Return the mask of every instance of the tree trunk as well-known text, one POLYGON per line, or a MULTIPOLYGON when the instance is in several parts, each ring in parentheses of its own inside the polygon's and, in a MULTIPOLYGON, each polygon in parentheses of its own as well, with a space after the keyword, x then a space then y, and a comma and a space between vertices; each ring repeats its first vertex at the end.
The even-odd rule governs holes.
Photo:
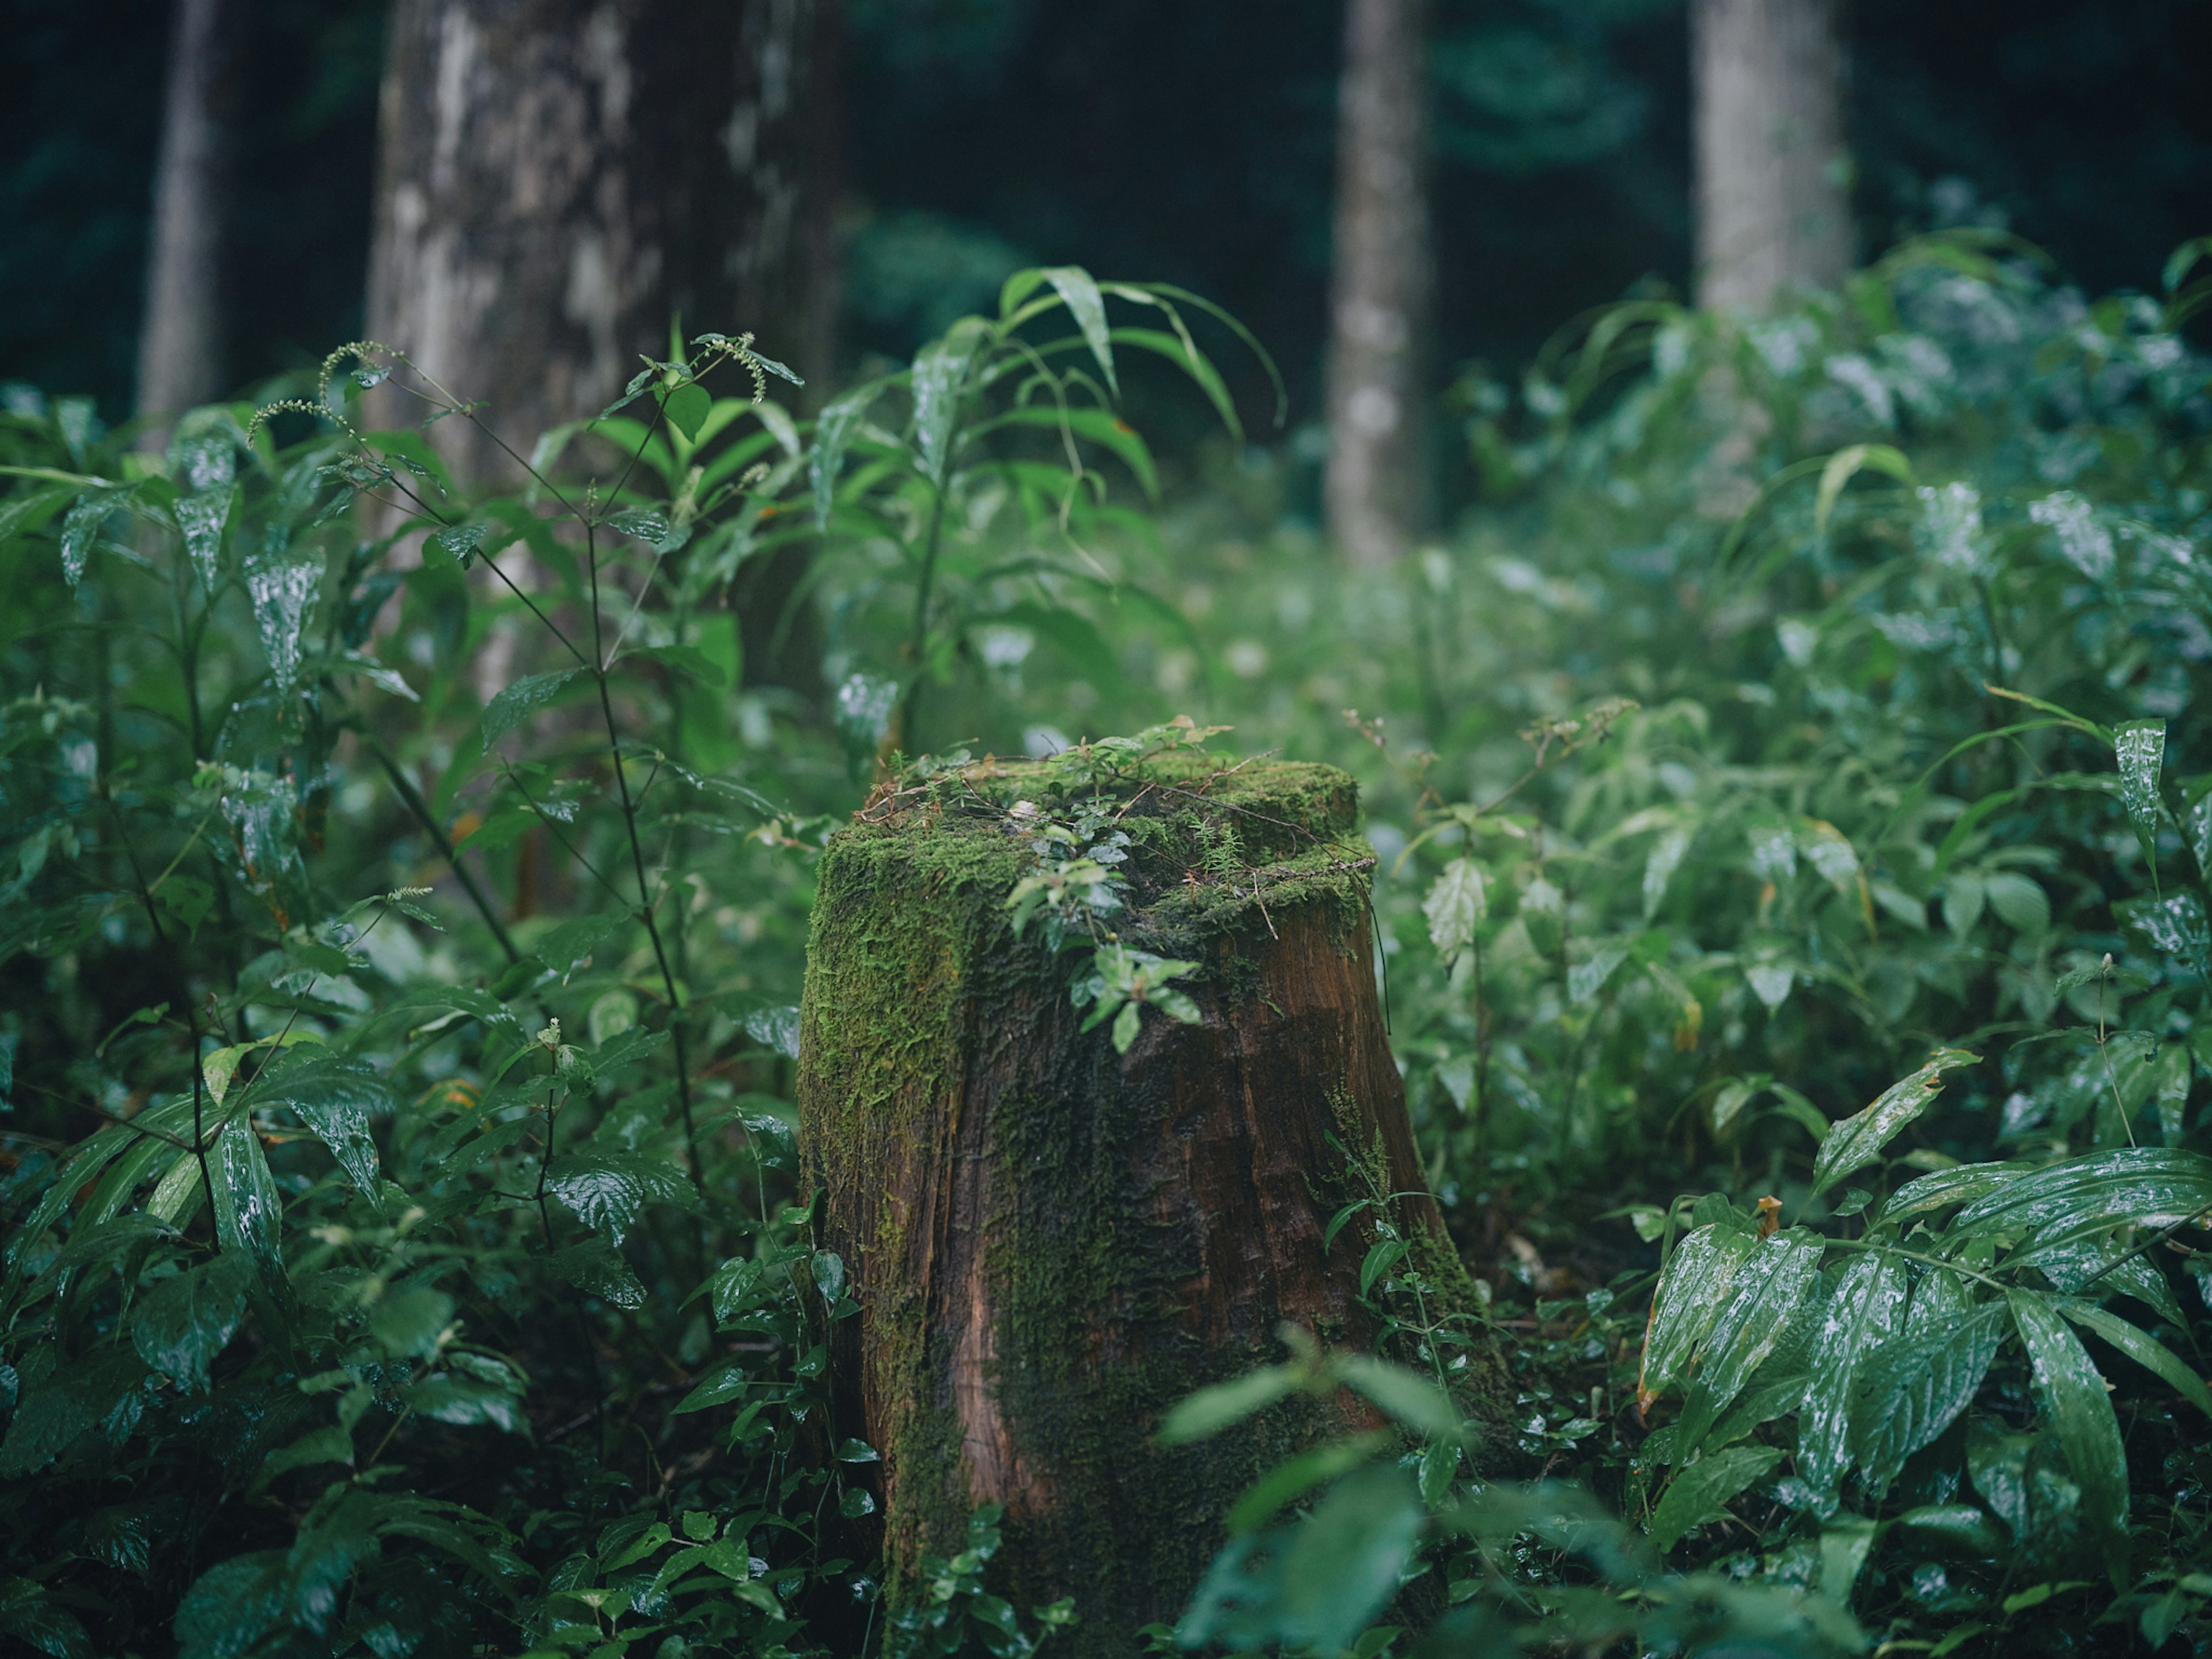
MULTIPOLYGON (((817 382, 829 374, 836 308, 832 82, 837 0, 754 0, 701 8, 681 0, 398 0, 392 20, 380 121, 380 179, 368 298, 369 334, 409 356, 459 396, 489 404, 487 418, 523 453, 545 428, 599 411, 636 369, 640 353, 665 356, 672 316, 690 332, 755 331, 761 349, 817 382)), ((512 481, 513 465, 465 422, 444 421, 431 431, 465 479, 512 481)))
POLYGON ((1789 288, 1832 288, 1850 269, 1851 241, 1840 112, 1844 62, 1837 31, 1836 0, 1692 0, 1692 46, 1696 160, 1696 246, 1698 302, 1708 307, 1760 311, 1789 288))
POLYGON ((235 58, 238 0, 177 0, 173 19, 137 376, 137 413, 157 418, 142 441, 151 448, 163 442, 165 419, 214 399, 222 389, 220 290, 222 246, 228 199, 228 158, 225 131, 235 112, 235 58))
POLYGON ((1425 185, 1425 9, 1421 0, 1348 0, 1340 99, 1331 329, 1328 375, 1329 451, 1325 501, 1330 532, 1348 559, 1361 566, 1383 566, 1401 556, 1422 524, 1425 491, 1422 439, 1425 388, 1419 351, 1431 322, 1431 264, 1425 185))
POLYGON ((1226 772, 1158 761, 1128 788, 1128 905, 1114 917, 1124 943, 1203 964, 1188 983, 1204 1023, 1180 1025, 1150 1010, 1125 1055, 1069 1001, 1071 954, 1013 935, 1006 906, 1027 857, 1012 804, 1042 794, 1038 765, 989 766, 875 801, 832 841, 823 862, 801 1021, 799 1093, 810 1183, 827 1194, 820 1239, 847 1263, 860 1313, 830 1327, 835 1427, 878 1449, 878 1518, 895 1598, 927 1553, 956 1553, 974 1505, 1004 1504, 1007 1537, 990 1587, 1024 1607, 1073 1594, 1081 1618, 1073 1651, 1123 1654, 1143 1623, 1173 1620, 1222 1534, 1224 1512, 1257 1474, 1323 1431, 1366 1420, 1349 1401, 1292 1401, 1212 1441, 1169 1449, 1151 1441, 1162 1413, 1191 1390, 1282 1358, 1279 1327, 1293 1321, 1334 1346, 1370 1344, 1378 1323, 1358 1294, 1358 1266, 1375 1233, 1363 1216, 1323 1249, 1322 1232, 1340 1206, 1372 1193, 1401 1195, 1382 1210, 1414 1243, 1420 1267, 1468 1308, 1469 1286, 1424 1182, 1377 1003, 1366 898, 1371 854, 1354 832, 1355 785, 1332 768, 1278 763, 1226 772))

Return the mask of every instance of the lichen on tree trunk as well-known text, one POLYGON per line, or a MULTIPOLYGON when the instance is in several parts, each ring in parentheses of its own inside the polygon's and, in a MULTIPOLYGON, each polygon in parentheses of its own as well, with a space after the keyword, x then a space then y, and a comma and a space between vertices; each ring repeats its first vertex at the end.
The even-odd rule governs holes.
POLYGON ((1421 1175, 1372 975, 1367 886, 1373 855, 1356 834, 1354 782, 1332 768, 1162 758, 1123 781, 1129 906, 1115 918, 1124 943, 1204 964, 1187 981, 1203 1023, 1181 1025, 1150 1012, 1125 1056, 1069 1002, 1069 957, 1013 934, 1006 904, 1030 855, 1008 809, 1039 791, 1035 765, 978 765, 877 799, 832 841, 823 862, 802 1016, 799 1091, 808 1169, 824 1195, 821 1243, 844 1257, 862 1312, 833 1328, 836 1433, 861 1436, 882 1453, 877 1500, 895 1595, 924 1554, 955 1552, 975 1504, 1003 1504, 1007 1531, 994 1588, 1024 1607, 1072 1593, 1084 1621, 1076 1650, 1124 1651, 1135 1626, 1172 1618, 1221 1538, 1224 1512, 1257 1474, 1323 1431, 1367 1420, 1351 1401, 1287 1404, 1212 1442, 1168 1449, 1151 1440, 1161 1414, 1190 1390, 1280 1358, 1279 1324, 1295 1321, 1332 1345, 1369 1345, 1378 1321, 1358 1295, 1358 1266, 1370 1233, 1357 1221, 1323 1249, 1323 1230, 1342 1205, 1379 1189, 1432 1279, 1469 1290, 1421 1175))

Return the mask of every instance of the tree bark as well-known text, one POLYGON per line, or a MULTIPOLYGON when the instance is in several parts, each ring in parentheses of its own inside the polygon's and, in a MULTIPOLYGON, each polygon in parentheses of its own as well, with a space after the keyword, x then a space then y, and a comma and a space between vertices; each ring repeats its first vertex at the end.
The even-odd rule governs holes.
MULTIPOLYGON (((689 332, 755 331, 761 349, 818 383, 829 375, 836 312, 834 90, 838 0, 751 0, 701 8, 681 0, 398 0, 392 20, 380 119, 380 175, 368 303, 370 336, 403 351, 458 395, 489 404, 488 416, 525 454, 538 431, 599 411, 635 370, 641 352, 665 357, 674 315, 689 332)), ((450 462, 469 481, 512 481, 513 465, 466 422, 447 420, 431 429, 450 462)))
POLYGON ((1350 562, 1367 567, 1387 565, 1402 555, 1422 525, 1424 512, 1422 343, 1429 331, 1432 276, 1425 192, 1425 8, 1421 0, 1347 0, 1340 100, 1328 406, 1330 445, 1325 501, 1330 533, 1350 562))
POLYGON ((222 248, 228 203, 228 148, 225 131, 235 113, 235 61, 238 0, 177 0, 173 17, 137 374, 137 413, 156 418, 142 441, 153 447, 162 443, 167 419, 213 399, 222 389, 220 288, 222 248))
POLYGON ((1696 161, 1696 249, 1698 302, 1707 307, 1761 311, 1789 288, 1833 288, 1849 270, 1851 244, 1841 113, 1844 59, 1838 35, 1836 0, 1692 0, 1692 47, 1696 161))
POLYGON ((823 863, 801 1020, 799 1092, 809 1182, 826 1194, 819 1237, 847 1263, 860 1313, 830 1327, 836 1435, 856 1435, 880 1451, 876 1519, 895 1597, 927 1553, 956 1553, 974 1505, 1004 1504, 1006 1535, 991 1588, 1024 1607, 1073 1594, 1081 1619, 1074 1653, 1125 1653, 1142 1624, 1173 1620, 1222 1535, 1225 1511, 1255 1476, 1324 1431, 1370 1421, 1349 1399, 1291 1402, 1212 1441, 1170 1449, 1151 1440, 1161 1414, 1191 1390, 1283 1358, 1278 1329, 1292 1321, 1333 1345, 1369 1345, 1378 1326, 1358 1285, 1373 1216, 1357 1218, 1324 1250, 1322 1235, 1340 1206, 1373 1193, 1459 1310, 1472 1291, 1425 1187, 1377 1004, 1366 900, 1371 854, 1354 833, 1355 786, 1333 768, 1283 764, 1224 772, 1158 762, 1128 786, 1129 905, 1115 918, 1125 943, 1203 964, 1188 983, 1204 1022, 1183 1026, 1148 1010, 1126 1056, 1070 1002, 1070 956, 1012 935, 1006 904, 1027 857, 1012 803, 1040 795, 1037 765, 991 766, 874 802, 831 842, 823 863))

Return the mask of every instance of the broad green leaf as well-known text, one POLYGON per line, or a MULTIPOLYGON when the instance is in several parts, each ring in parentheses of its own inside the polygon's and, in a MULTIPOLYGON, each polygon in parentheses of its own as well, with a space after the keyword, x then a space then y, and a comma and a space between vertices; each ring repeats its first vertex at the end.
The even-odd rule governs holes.
POLYGON ((2034 936, 2045 932, 2051 923, 2049 898, 2039 884, 2029 877, 2015 872, 2002 871, 1990 873, 1982 879, 1989 906, 2008 925, 2023 933, 2034 936))
POLYGON ((2061 1297, 2054 1304, 2065 1317, 2091 1331, 2160 1377, 2208 1417, 2212 1417, 2212 1394, 2203 1379, 2169 1349, 2142 1330, 2092 1303, 2072 1297, 2061 1297))
POLYGON ((1830 518, 1844 487, 1857 472, 1869 470, 1882 471, 1909 487, 1913 482, 1913 471, 1908 458, 1892 446, 1876 444, 1856 444, 1839 450, 1831 456, 1823 468, 1817 488, 1815 507, 1815 534, 1826 536, 1830 518))
POLYGON ((699 1382, 672 1410, 672 1414, 683 1414, 708 1409, 743 1397, 748 1389, 761 1386, 761 1381, 749 1376, 740 1366, 732 1364, 699 1382))
MULTIPOLYGON (((26 1649, 49 1656, 49 1659, 94 1659, 95 1650, 82 1625, 34 1580, 24 1576, 0 1580, 0 1634, 13 1638, 26 1649)), ((144 1572, 143 1562, 132 1562, 131 1570, 144 1572)))
POLYGON ((278 694, 288 696, 295 685, 309 636, 309 623, 325 575, 323 558, 313 551, 274 549, 248 557, 244 577, 255 623, 278 694))
POLYGON ((1736 1220, 1711 1222, 1692 1231, 1674 1252, 1656 1288, 1646 1333, 1638 1382, 1639 1402, 1647 1407, 1666 1388, 1687 1382, 1691 1357, 1734 1293, 1739 1272, 1758 1248, 1756 1237, 1736 1220))
POLYGON ((391 1358, 406 1359, 427 1358, 434 1352, 455 1312, 453 1297, 428 1285, 403 1285, 387 1290, 372 1307, 368 1321, 370 1333, 391 1358))
POLYGON ((2168 1147, 2180 1146, 2186 1133, 2186 1110, 2192 1078, 2191 1057, 2185 1045, 2172 1042, 2160 1052, 2155 1088, 2162 1139, 2168 1147))
POLYGON ((1795 1229, 1763 1241, 1738 1272, 1735 1293, 1716 1319, 1700 1350, 1674 1443, 1673 1462, 1685 1462, 1698 1450, 1714 1424, 1789 1333, 1792 1318, 1817 1283, 1824 1243, 1814 1235, 1795 1229))
POLYGON ((199 1391, 206 1389, 210 1365, 228 1344, 241 1322, 253 1269, 251 1261, 240 1255, 225 1255, 191 1268, 162 1283, 133 1309, 131 1320, 131 1341, 141 1359, 180 1389, 199 1391))
POLYGON ((1984 1510, 1970 1503, 1918 1506, 1897 1516, 1895 1523, 1899 1530, 1923 1543, 1932 1543, 1965 1555, 1993 1559, 2000 1559, 2009 1547, 2007 1534, 1984 1510))
POLYGON ((88 490, 80 496, 64 517, 60 544, 64 577, 73 590, 81 582, 94 542, 109 516, 131 491, 127 489, 109 488, 88 490))
POLYGON ((1395 1591, 1423 1528, 1425 1515, 1414 1482, 1406 1472, 1388 1465, 1370 1465, 1342 1477, 1304 1522, 1233 1539, 1215 1558, 1177 1627, 1176 1638, 1187 1649, 1217 1642, 1240 1650, 1277 1648, 1335 1653, 1346 1647, 1395 1591))
POLYGON ((696 1195, 686 1175, 671 1164, 633 1154, 597 1152, 556 1158, 546 1174, 546 1189, 553 1197, 611 1243, 618 1246, 650 1203, 665 1203, 690 1207, 696 1195))
POLYGON ((2036 1267, 2059 1291, 2096 1302, 2121 1294, 2131 1297, 2182 1329, 2191 1322, 2161 1273, 2125 1243, 2125 1234, 2102 1239, 2081 1241, 2028 1251, 2013 1259, 2008 1266, 2036 1267))
POLYGON ((2129 1584, 2128 1480, 2125 1455, 2114 1409, 2102 1378, 2087 1351, 2045 1298, 2030 1291, 2011 1291, 2006 1299, 2029 1357, 2036 1395, 2082 1494, 2082 1510, 2094 1528, 2115 1591, 2124 1593, 2129 1584))
POLYGON ((515 1395, 497 1385, 442 1372, 410 1386, 401 1395, 405 1404, 423 1418, 457 1425, 491 1424, 510 1433, 528 1434, 528 1425, 515 1395))
POLYGON ((2212 1207, 2212 1158, 2182 1149, 2128 1147, 2106 1150, 2060 1162, 2006 1182, 1971 1204, 1955 1218, 1944 1239, 1953 1250, 1978 1237, 1994 1234, 2029 1235, 2039 1249, 2083 1237, 2126 1222, 2154 1228, 2173 1224, 2212 1207))
POLYGON ((288 1287, 281 1252, 283 1199, 248 1119, 240 1116, 225 1126, 209 1157, 217 1236, 225 1251, 243 1251, 254 1261, 271 1291, 281 1295, 288 1287))
POLYGON ((909 374, 913 401, 913 440, 921 471, 932 484, 942 489, 946 479, 962 400, 965 393, 969 374, 988 326, 979 319, 965 318, 955 323, 944 337, 926 345, 913 360, 909 374))
MULTIPOLYGON (((1255 1482, 1231 1510, 1224 1524, 1232 1536, 1250 1533, 1273 1519, 1285 1505, 1359 1466, 1392 1441, 1388 1432, 1374 1431, 1331 1442, 1285 1459, 1255 1482)), ((1457 1450, 1456 1440, 1435 1443, 1457 1450)))
POLYGON ((2142 720, 2123 724, 2114 730, 2113 738, 2119 767, 2123 802, 2140 834, 2155 839, 2160 807, 2159 787, 2166 744, 2166 728, 2163 720, 2142 720))
POLYGON ((395 1105, 388 1083, 367 1062, 319 1054, 291 1060, 264 1074, 257 1086, 260 1104, 288 1106, 326 1147, 356 1189, 380 1206, 379 1158, 368 1128, 371 1117, 391 1115, 395 1105))
POLYGON ((1857 1257, 1844 1268, 1826 1307, 1808 1364, 1814 1384, 1808 1389, 1799 1422, 1798 1474, 1817 1492, 1832 1495, 1850 1464, 1848 1444, 1848 1398, 1852 1378, 1867 1355, 1897 1334, 1905 1317, 1909 1279, 1905 1264, 1870 1251, 1857 1257))
POLYGON ((148 1370, 135 1352, 118 1344, 103 1344, 27 1388, 9 1421, 4 1440, 0 1442, 0 1478, 16 1479, 41 1469, 115 1413, 145 1381, 148 1370))
POLYGON ((1900 1338, 1884 1344, 1863 1357, 1851 1376, 1847 1409, 1850 1450, 1874 1491, 1884 1491, 1911 1455, 1942 1434, 1972 1400, 2002 1341, 2007 1320, 2003 1305, 1991 1303, 1949 1328, 1916 1340, 1900 1338))
POLYGON ((1692 841, 1692 831, 1686 826, 1675 826, 1662 832, 1654 842, 1648 854, 1642 883, 1643 914, 1647 922, 1654 917, 1664 898, 1668 884, 1680 865, 1692 841))
POLYGON ((1155 1437, 1164 1445, 1179 1445, 1206 1438, 1273 1404, 1293 1392, 1297 1385, 1296 1375, 1289 1366, 1272 1366, 1255 1370, 1234 1380, 1200 1389, 1177 1403, 1162 1421, 1155 1437))
POLYGON ((1042 273, 1061 299, 1083 336, 1115 398, 1119 392, 1103 296, 1096 281, 1079 265, 1047 268, 1042 273))
POLYGON ((207 594, 212 596, 221 584, 223 538, 231 511, 234 492, 228 487, 200 494, 180 496, 172 508, 189 558, 207 594))
POLYGON ((259 1645, 263 1637, 285 1623, 291 1594, 285 1550, 270 1550, 234 1557, 211 1566, 196 1580, 178 1605, 173 1625, 179 1659, 242 1659, 259 1645))
POLYGON ((1663 1554, 1691 1530, 1729 1516, 1728 1503, 1771 1470, 1784 1455, 1779 1448, 1738 1446, 1715 1451, 1681 1469, 1669 1484, 1652 1516, 1650 1528, 1654 1547, 1663 1554))
POLYGON ((1961 1050, 1942 1049, 1915 1073, 1893 1085, 1861 1113, 1836 1124, 1816 1155, 1812 1196, 1815 1198, 1838 1181, 1875 1160, 1890 1139, 1924 1113, 1942 1087, 1942 1073, 1957 1067, 1978 1063, 1979 1056, 1961 1050))
POLYGON ((1925 1268, 1911 1295, 1903 1328, 1903 1336, 1908 1342, 1951 1331, 1972 1312, 1973 1298, 1964 1280, 1957 1273, 1947 1268, 1925 1268))
POLYGON ((669 425, 680 434, 687 442, 695 439, 713 406, 713 396, 705 386, 693 380, 679 386, 668 393, 663 401, 663 413, 669 425))
POLYGON ((881 391, 880 384, 872 383, 830 403, 817 417, 809 464, 810 480, 813 495, 815 524, 817 532, 827 532, 834 501, 836 483, 850 440, 881 391))
POLYGON ((551 703, 583 671, 576 667, 524 677, 500 691, 485 708, 482 721, 482 748, 487 754, 497 740, 551 703))
POLYGON ((1336 1375, 1392 1419, 1426 1438, 1457 1438, 1462 1431, 1462 1414, 1436 1382, 1407 1368, 1364 1355, 1349 1353, 1338 1356, 1332 1365, 1336 1375))
POLYGON ((1918 1177, 1900 1187, 1877 1212, 1881 1222, 1894 1223, 1960 1204, 1969 1204, 2002 1187, 2008 1181, 2032 1170, 2035 1166, 2022 1161, 1959 1165, 1918 1177))

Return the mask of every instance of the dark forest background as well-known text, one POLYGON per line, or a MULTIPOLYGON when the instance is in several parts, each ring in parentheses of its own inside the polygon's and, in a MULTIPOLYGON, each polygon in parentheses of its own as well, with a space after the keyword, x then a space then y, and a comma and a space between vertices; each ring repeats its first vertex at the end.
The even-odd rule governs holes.
MULTIPOLYGON (((1278 353, 1291 380, 1294 423, 1316 413, 1325 319, 1340 7, 1323 0, 1191 5, 1181 0, 853 0, 843 100, 848 356, 905 353, 1024 264, 1064 261, 1180 283, 1221 300, 1278 353)), ((1966 222, 2001 223, 2039 245, 2091 292, 2144 283, 2168 251, 2212 218, 2212 111, 2202 70, 2212 58, 2212 9, 2166 0, 2031 0, 2002 7, 1862 0, 1849 10, 1850 120, 1863 253, 1912 230, 1966 222)), ((1510 372, 1575 312, 1637 291, 1683 292, 1690 267, 1686 13, 1679 0, 1437 0, 1431 31, 1440 383, 1474 359, 1510 372)), ((167 0, 8 0, 0 113, 0 375, 96 397, 111 418, 130 411, 169 14, 167 0)), ((362 327, 385 5, 375 0, 252 0, 226 285, 229 380, 240 387, 310 363, 362 327)))

